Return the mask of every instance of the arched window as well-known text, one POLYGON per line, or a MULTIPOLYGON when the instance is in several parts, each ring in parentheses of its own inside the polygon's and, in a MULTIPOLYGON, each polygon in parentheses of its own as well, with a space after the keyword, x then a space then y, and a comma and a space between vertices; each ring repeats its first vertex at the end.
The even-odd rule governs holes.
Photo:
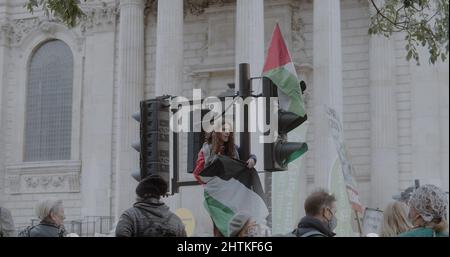
POLYGON ((28 69, 28 78, 26 102, 26 107, 24 161, 37 161, 70 160, 71 150, 72 112, 73 70, 73 56, 69 47, 63 42, 59 40, 53 40, 45 43, 38 48, 31 57, 28 69))

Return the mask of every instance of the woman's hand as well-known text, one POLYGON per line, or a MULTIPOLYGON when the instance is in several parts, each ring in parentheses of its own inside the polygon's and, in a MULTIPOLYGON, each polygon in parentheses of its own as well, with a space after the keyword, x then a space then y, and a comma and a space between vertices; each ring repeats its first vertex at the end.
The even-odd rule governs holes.
POLYGON ((247 167, 250 169, 252 169, 255 165, 255 160, 253 158, 249 158, 251 159, 248 159, 247 163, 247 167))

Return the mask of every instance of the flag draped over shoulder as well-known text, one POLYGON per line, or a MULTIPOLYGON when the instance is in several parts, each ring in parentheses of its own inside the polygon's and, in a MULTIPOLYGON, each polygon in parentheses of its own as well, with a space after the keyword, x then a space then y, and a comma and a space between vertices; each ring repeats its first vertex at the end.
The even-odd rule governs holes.
POLYGON ((237 214, 242 213, 248 214, 259 224, 266 224, 266 219, 269 213, 264 200, 264 195, 259 177, 255 169, 247 169, 245 162, 230 158, 226 156, 217 155, 210 165, 200 172, 199 176, 202 181, 206 183, 204 193, 205 200, 204 203, 206 209, 217 227, 222 234, 226 236, 230 236, 229 226, 230 222, 237 214))
POLYGON ((284 40, 279 26, 277 23, 273 32, 272 38, 263 70, 263 76, 268 78, 277 86, 278 90, 279 104, 281 109, 292 112, 302 117, 306 114, 305 105, 303 100, 298 77, 295 68, 284 40))

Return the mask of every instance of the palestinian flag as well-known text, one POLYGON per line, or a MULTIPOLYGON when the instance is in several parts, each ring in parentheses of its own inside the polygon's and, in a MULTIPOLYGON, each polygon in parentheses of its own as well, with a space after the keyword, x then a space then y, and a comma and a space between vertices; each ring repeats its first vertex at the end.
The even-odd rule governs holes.
POLYGON ((228 226, 235 216, 242 213, 249 215, 259 224, 266 224, 266 218, 269 213, 264 200, 264 195, 259 177, 255 169, 247 169, 245 162, 227 157, 228 156, 217 155, 210 165, 200 172, 199 176, 202 181, 206 183, 204 191, 204 205, 219 231, 225 236, 229 236, 231 232, 228 226))
POLYGON ((280 108, 286 111, 289 111, 303 117, 306 115, 305 105, 303 101, 298 77, 281 32, 279 25, 277 23, 273 32, 272 38, 263 70, 263 76, 268 78, 278 87, 278 95, 280 108))

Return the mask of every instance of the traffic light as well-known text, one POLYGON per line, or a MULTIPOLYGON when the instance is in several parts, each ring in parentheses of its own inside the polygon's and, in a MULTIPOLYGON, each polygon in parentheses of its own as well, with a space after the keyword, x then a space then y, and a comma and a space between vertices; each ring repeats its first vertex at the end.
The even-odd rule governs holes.
POLYGON ((147 100, 140 102, 140 113, 132 115, 134 119, 140 123, 140 142, 131 144, 133 148, 140 152, 140 172, 133 172, 132 175, 135 179, 140 180, 151 174, 156 174, 161 176, 168 184, 170 190, 170 169, 171 134, 170 131, 170 98, 166 96, 147 100))
MULTIPOLYGON (((264 143, 264 170, 269 171, 280 171, 287 170, 288 164, 302 155, 309 149, 305 142, 287 142, 287 133, 304 123, 307 119, 307 115, 301 117, 291 112, 279 109, 278 114, 278 135, 274 143, 264 143)), ((278 97, 277 87, 269 78, 263 78, 263 96, 265 97, 266 105, 266 120, 270 119, 270 111, 273 104, 270 99, 272 97, 278 97)), ((304 81, 300 81, 300 86, 302 93, 306 89, 306 85, 304 81)), ((269 131, 265 134, 268 135, 269 131)))

